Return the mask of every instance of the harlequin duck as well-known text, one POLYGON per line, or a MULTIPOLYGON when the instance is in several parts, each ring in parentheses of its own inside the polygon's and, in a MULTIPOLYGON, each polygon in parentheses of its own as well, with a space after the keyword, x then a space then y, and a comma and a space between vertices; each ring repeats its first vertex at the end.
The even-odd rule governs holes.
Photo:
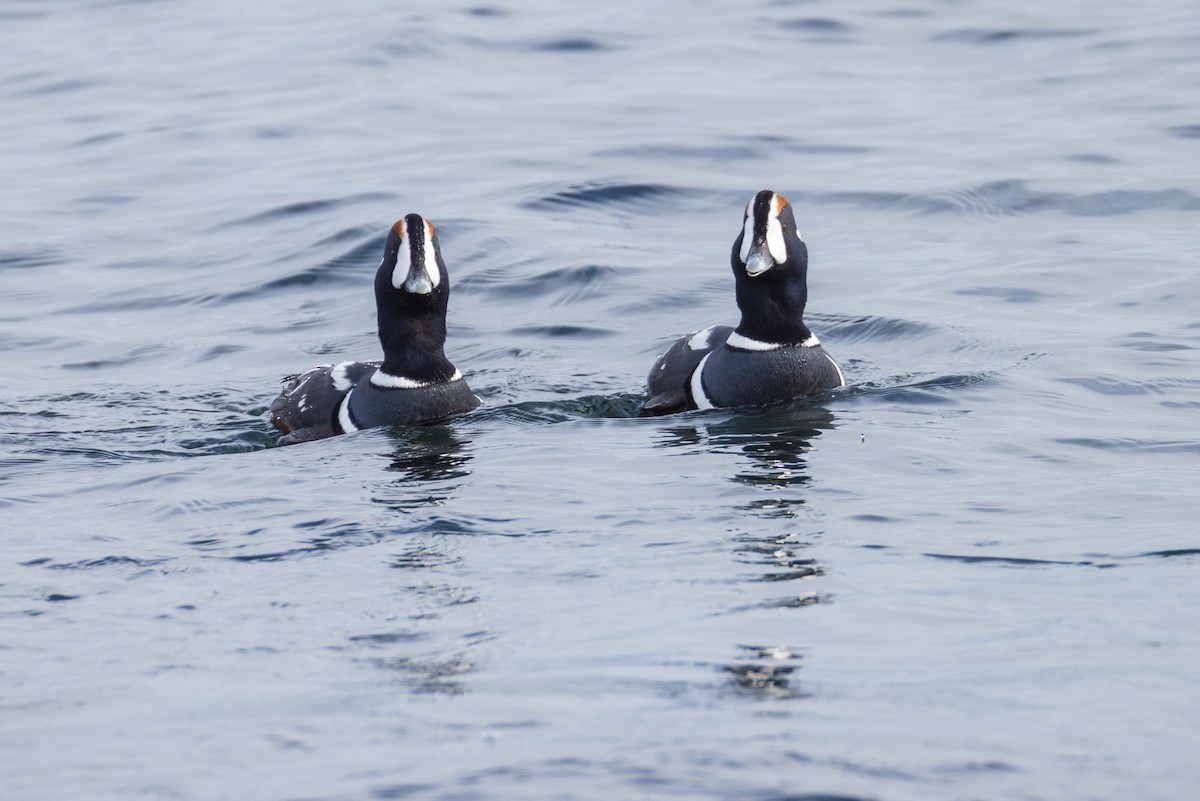
POLYGON ((807 249, 795 226, 792 209, 783 196, 763 189, 746 206, 742 230, 733 245, 731 259, 741 320, 737 327, 715 326, 679 339, 656 360, 647 378, 649 397, 642 407, 646 413, 663 414, 690 409, 766 404, 814 394, 846 385, 841 369, 802 320, 807 298, 807 249))
POLYGON ((278 397, 271 403, 272 423, 287 434, 286 443, 313 440, 375 426, 429 423, 476 408, 480 403, 459 372, 444 354, 449 282, 434 226, 418 214, 408 214, 391 227, 375 282, 379 338, 384 352, 383 362, 345 362, 321 365, 290 379, 278 397))

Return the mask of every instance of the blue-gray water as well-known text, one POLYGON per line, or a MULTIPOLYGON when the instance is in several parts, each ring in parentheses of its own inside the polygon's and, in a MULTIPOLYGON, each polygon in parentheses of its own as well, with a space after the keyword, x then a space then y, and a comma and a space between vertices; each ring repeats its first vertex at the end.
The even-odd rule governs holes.
POLYGON ((8 0, 0 5, 0 288, 0 796, 6 799, 719 799, 723 800, 1192 799, 1200 786, 1199 441, 1200 17, 1193 2, 657 2, 585 5, 534 0, 469 4, 122 2, 8 0), (745 202, 762 187, 788 196, 811 252, 809 320, 853 386, 818 405, 635 418, 648 365, 675 335, 736 319, 728 257, 745 202), (412 210, 437 223, 453 284, 448 352, 486 406, 443 427, 371 432, 282 448, 264 413, 281 377, 325 360, 377 357, 371 284, 388 224, 412 210))

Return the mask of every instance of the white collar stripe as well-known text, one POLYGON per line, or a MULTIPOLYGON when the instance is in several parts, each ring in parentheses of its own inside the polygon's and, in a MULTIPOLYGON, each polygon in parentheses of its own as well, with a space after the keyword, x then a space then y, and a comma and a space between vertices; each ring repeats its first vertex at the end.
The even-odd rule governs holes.
POLYGON ((784 346, 780 343, 774 343, 764 342, 746 337, 734 331, 729 336, 726 341, 727 346, 738 350, 753 351, 768 351, 778 349, 784 346))
MULTIPOLYGON (((785 343, 775 343, 756 340, 733 331, 726 340, 726 346, 739 350, 750 351, 770 351, 785 347, 785 343)), ((801 343, 800 347, 812 348, 821 345, 819 340, 814 333, 801 343)))
MULTIPOLYGON (((381 369, 377 369, 371 376, 370 383, 374 386, 387 389, 417 389, 427 387, 435 382, 419 381, 405 377, 393 375, 385 372, 381 369)), ((447 382, 462 380, 462 374, 457 368, 447 382)))

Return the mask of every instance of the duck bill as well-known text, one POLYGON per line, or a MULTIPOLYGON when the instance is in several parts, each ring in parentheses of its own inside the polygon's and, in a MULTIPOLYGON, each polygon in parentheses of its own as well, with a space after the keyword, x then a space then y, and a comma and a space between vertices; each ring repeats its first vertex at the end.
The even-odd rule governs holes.
POLYGON ((434 247, 430 241, 424 241, 414 246, 411 242, 409 249, 409 269, 402 286, 407 292, 417 295, 430 295, 439 284, 439 276, 434 247))
POLYGON ((433 284, 422 265, 413 264, 407 276, 403 286, 406 291, 412 294, 424 295, 429 294, 433 291, 433 284))
POLYGON ((746 272, 750 277, 756 277, 766 272, 775 266, 775 262, 765 242, 761 243, 755 243, 747 257, 745 266, 746 272))

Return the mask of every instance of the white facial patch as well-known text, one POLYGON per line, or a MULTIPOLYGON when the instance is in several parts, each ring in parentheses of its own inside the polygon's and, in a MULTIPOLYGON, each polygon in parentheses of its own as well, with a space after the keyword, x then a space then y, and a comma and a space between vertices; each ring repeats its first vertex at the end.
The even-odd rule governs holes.
MULTIPOLYGON (((769 253, 775 264, 783 264, 787 259, 787 252, 781 224, 779 220, 779 215, 786 203, 785 199, 777 194, 773 194, 768 214, 765 242, 769 253)), ((739 255, 741 260, 744 264, 748 263, 753 242, 755 225, 753 199, 747 207, 741 247, 739 255)))
POLYGON ((787 253, 781 225, 779 218, 779 213, 782 208, 784 201, 779 195, 774 195, 772 199, 770 215, 767 226, 766 243, 769 251, 776 264, 783 264, 787 259, 787 253))
POLYGON ((433 224, 426 218, 425 225, 425 242, 421 242, 421 256, 425 261, 425 273, 429 277, 434 289, 437 289, 437 285, 442 282, 442 273, 438 272, 438 261, 433 251, 433 224))
POLYGON ((753 217, 752 210, 753 200, 747 207, 742 240, 739 256, 743 264, 747 262, 749 258, 750 249, 753 241, 753 217))
POLYGON ((429 221, 424 221, 425 236, 421 242, 417 243, 404 236, 401 241, 406 243, 407 263, 401 271, 402 261, 398 258, 392 276, 392 285, 398 289, 403 288, 412 294, 428 294, 440 284, 440 275, 437 265, 435 252, 432 241, 433 229, 429 221))

